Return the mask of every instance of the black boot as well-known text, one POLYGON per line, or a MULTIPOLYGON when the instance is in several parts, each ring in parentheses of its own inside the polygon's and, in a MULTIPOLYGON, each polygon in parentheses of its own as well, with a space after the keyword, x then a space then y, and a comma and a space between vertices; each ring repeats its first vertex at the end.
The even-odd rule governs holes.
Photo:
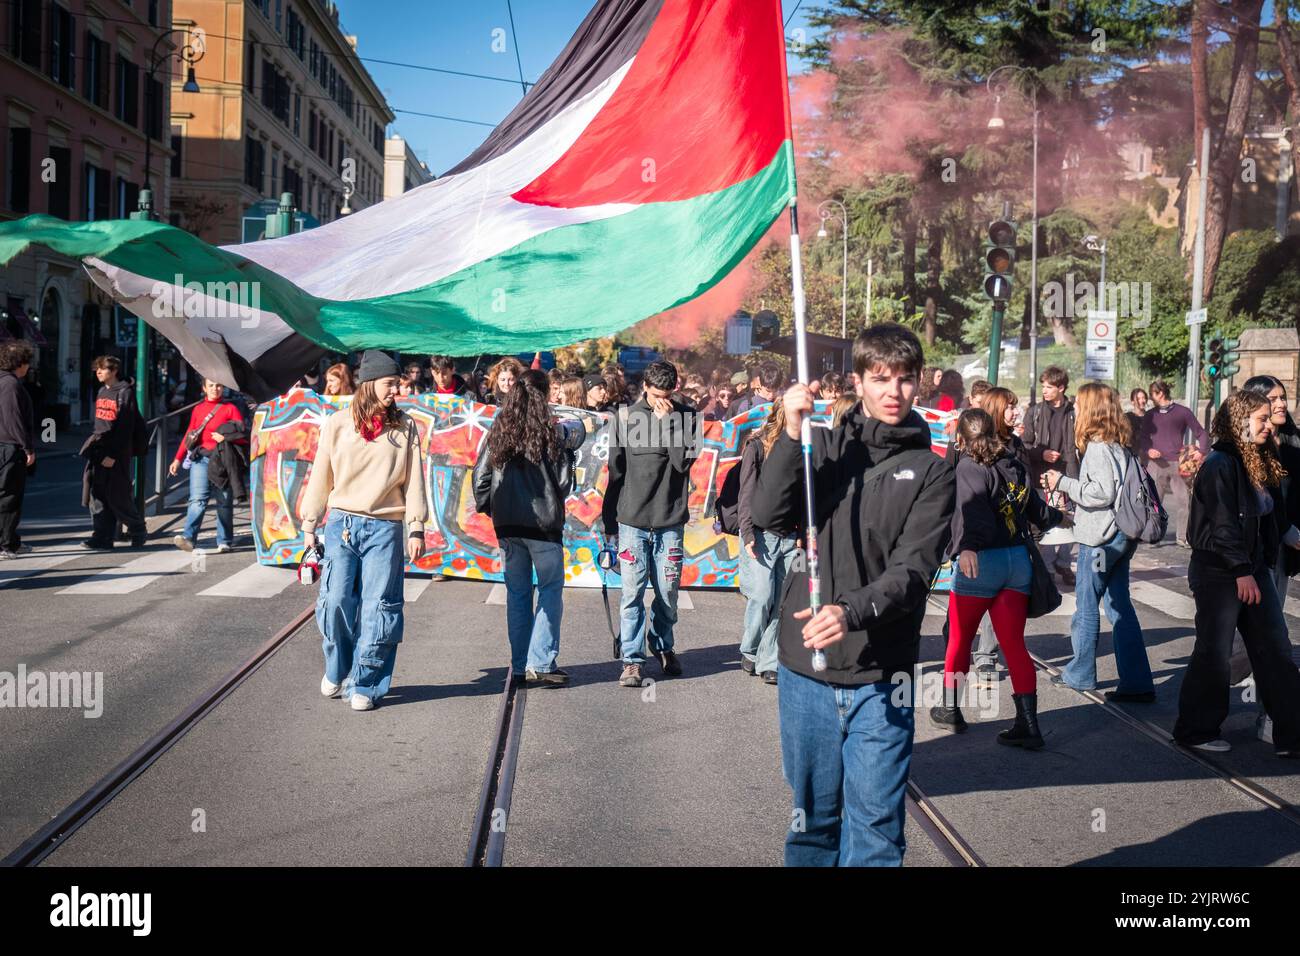
POLYGON ((964 732, 968 726, 957 703, 957 688, 945 686, 943 690, 943 705, 934 707, 930 711, 931 720, 938 728, 955 733, 964 732))
POLYGON ((1017 714, 1012 728, 998 733, 998 743, 1030 749, 1040 749, 1044 742, 1038 727, 1037 716, 1037 693, 1029 694, 1012 694, 1017 714))

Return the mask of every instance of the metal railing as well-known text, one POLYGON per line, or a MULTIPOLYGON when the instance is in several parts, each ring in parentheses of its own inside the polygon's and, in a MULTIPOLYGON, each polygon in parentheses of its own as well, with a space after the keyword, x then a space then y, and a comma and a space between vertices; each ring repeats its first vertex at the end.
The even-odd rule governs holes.
MULTIPOLYGON (((154 493, 141 501, 141 514, 152 502, 155 516, 163 513, 167 495, 188 483, 188 474, 182 477, 178 476, 174 482, 169 482, 166 463, 169 458, 166 422, 173 417, 189 413, 206 399, 201 399, 190 404, 161 416, 145 421, 150 428, 148 444, 154 449, 154 493)), ((254 418, 261 403, 256 403, 248 405, 249 417, 247 423, 250 435, 254 418)), ((183 440, 184 429, 180 435, 183 440)))

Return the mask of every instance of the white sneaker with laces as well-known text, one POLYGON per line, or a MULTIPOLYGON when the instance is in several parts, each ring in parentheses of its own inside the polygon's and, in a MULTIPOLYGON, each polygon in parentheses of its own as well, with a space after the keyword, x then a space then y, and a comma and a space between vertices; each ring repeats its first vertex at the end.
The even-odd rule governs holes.
POLYGON ((1198 744, 1192 745, 1194 749, 1217 753, 1223 753, 1228 752, 1232 749, 1229 742, 1221 738, 1198 744))
POLYGON ((354 693, 351 698, 351 706, 354 711, 367 711, 375 708, 375 702, 369 697, 360 693, 354 693))
POLYGON ((228 544, 219 544, 216 548, 216 553, 229 553, 233 551, 233 547, 228 544))
POLYGON ((176 535, 173 539, 174 546, 183 551, 190 552, 194 551, 194 543, 183 535, 176 535))
POLYGON ((338 694, 341 688, 341 684, 331 682, 327 676, 323 676, 320 686, 321 694, 327 698, 331 698, 338 694))

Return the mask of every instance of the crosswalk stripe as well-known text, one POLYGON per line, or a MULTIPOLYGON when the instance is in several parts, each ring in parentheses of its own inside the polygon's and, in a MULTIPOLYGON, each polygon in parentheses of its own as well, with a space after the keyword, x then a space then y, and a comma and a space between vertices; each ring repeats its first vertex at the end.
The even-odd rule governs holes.
POLYGON ((1130 595, 1135 600, 1167 615, 1191 624, 1194 620, 1196 608, 1193 599, 1178 592, 1161 586, 1149 581, 1130 581, 1130 595))
POLYGON ((1285 614, 1300 618, 1300 600, 1292 597, 1288 597, 1285 602, 1284 609, 1285 614))
POLYGON ((297 579, 296 568, 285 566, 270 566, 259 564, 252 564, 212 586, 198 592, 198 596, 227 597, 237 597, 253 599, 265 599, 275 597, 291 584, 296 583, 297 579))
POLYGON ((0 567, 0 589, 10 583, 54 568, 74 560, 78 557, 89 553, 81 549, 52 551, 44 549, 34 552, 5 561, 0 567))
POLYGON ((87 580, 55 592, 61 595, 118 595, 132 593, 145 587, 164 576, 179 572, 191 566, 195 559, 194 554, 169 550, 144 555, 116 568, 112 568, 99 572, 87 580))
POLYGON ((432 583, 432 578, 428 576, 422 576, 418 577, 405 577, 403 583, 404 603, 415 603, 432 583))

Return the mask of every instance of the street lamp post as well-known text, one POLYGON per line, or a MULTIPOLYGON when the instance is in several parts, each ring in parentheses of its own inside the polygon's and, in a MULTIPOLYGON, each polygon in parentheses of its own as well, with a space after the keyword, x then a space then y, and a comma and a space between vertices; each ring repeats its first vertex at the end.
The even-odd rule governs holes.
POLYGON ((818 211, 821 221, 821 226, 817 234, 819 238, 827 238, 827 232, 825 226, 828 219, 838 221, 841 226, 843 245, 842 287, 842 327, 841 338, 847 338, 847 242, 848 220, 847 210, 843 203, 835 199, 827 199, 818 205, 818 211), (826 208, 830 203, 839 208, 839 215, 835 214, 826 208))
MULTIPOLYGON (((1040 113, 1037 98, 1037 84, 1030 93, 1033 106, 1033 149, 1032 172, 1030 320, 1029 404, 1033 404, 1036 396, 1037 373, 1037 261, 1038 209, 1038 158, 1040 113)), ((1005 125, 999 110, 1001 95, 994 92, 993 81, 996 75, 1005 70, 1024 72, 1036 75, 1036 71, 1028 67, 1009 64, 993 70, 986 79, 986 87, 990 94, 995 96, 994 114, 987 123, 989 129, 1001 129, 1005 125)))
MULTIPOLYGON (((144 176, 144 183, 139 195, 139 211, 131 214, 131 218, 153 219, 154 209, 151 176, 152 144, 154 131, 151 127, 154 114, 153 91, 157 69, 163 63, 175 56, 188 65, 186 80, 182 88, 186 93, 196 93, 200 90, 195 78, 193 64, 203 57, 205 50, 204 33, 200 30, 175 29, 158 34, 150 51, 145 88, 145 136, 146 142, 144 176), (186 35, 186 43, 180 50, 158 49, 164 40, 177 32, 186 35)), ((150 373, 149 362, 151 334, 148 324, 141 318, 137 318, 136 353, 136 399, 139 413, 148 420, 150 409, 150 373)), ((145 484, 145 460, 141 458, 136 460, 135 495, 140 514, 144 514, 145 484)), ((160 123, 157 132, 160 137, 164 123, 160 123)))

